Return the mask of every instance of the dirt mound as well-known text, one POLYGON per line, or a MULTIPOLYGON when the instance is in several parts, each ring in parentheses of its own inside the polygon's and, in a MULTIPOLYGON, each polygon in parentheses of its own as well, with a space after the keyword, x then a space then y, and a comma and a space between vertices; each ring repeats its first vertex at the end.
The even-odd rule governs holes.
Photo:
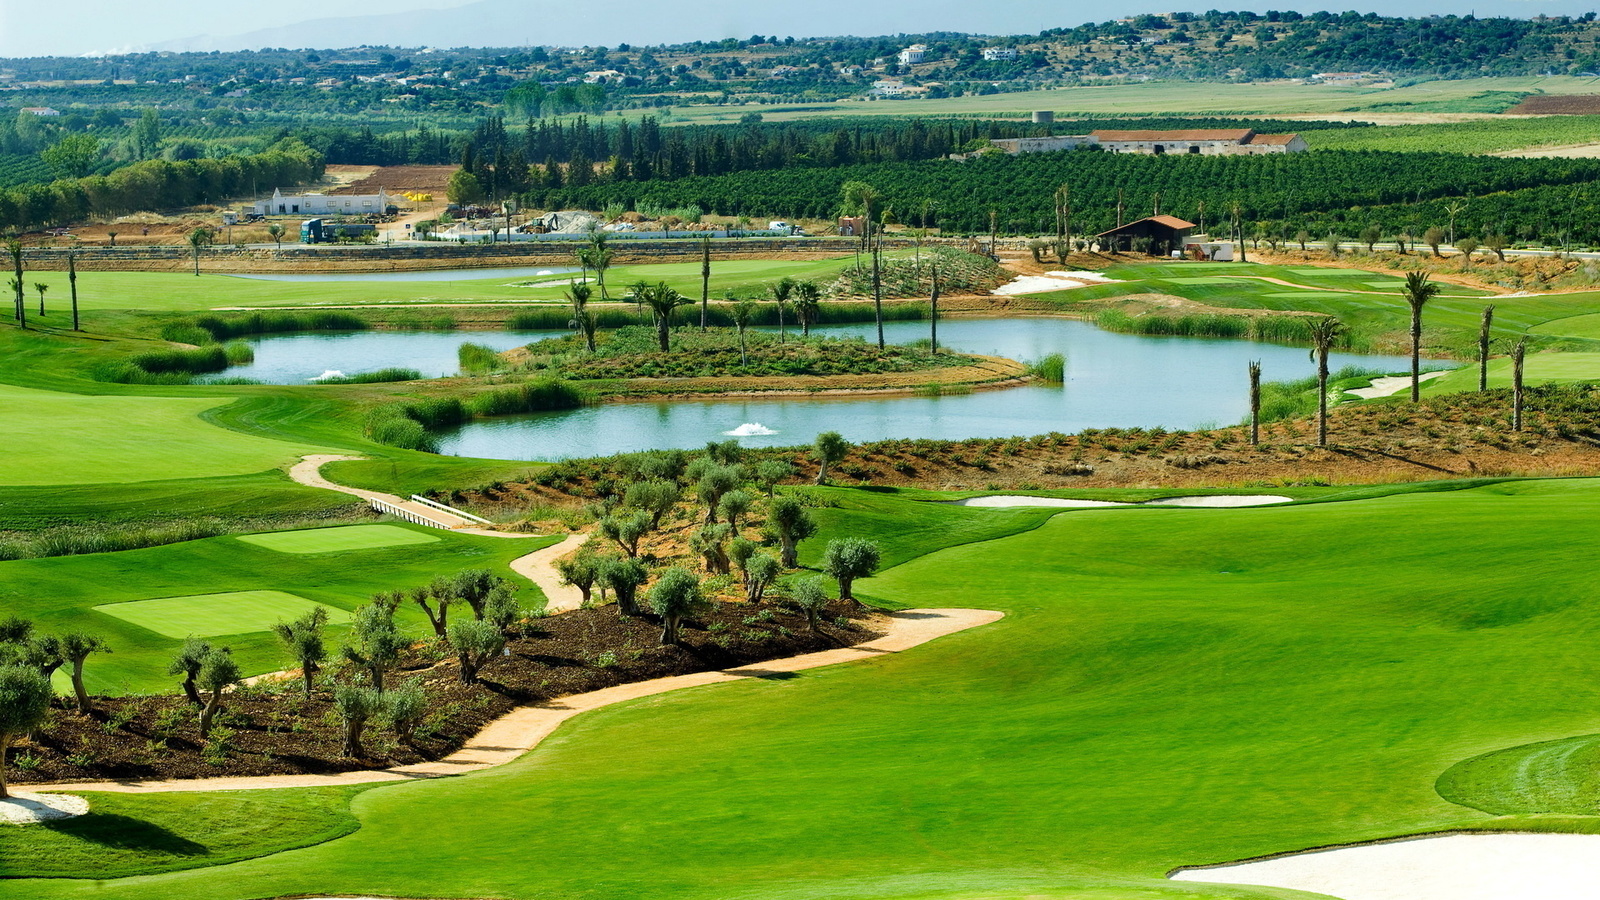
POLYGON ((1506 115, 1587 115, 1600 114, 1600 94, 1566 96, 1534 95, 1528 96, 1520 103, 1506 111, 1506 115))
POLYGON ((451 165, 380 166, 362 177, 329 191, 336 194, 375 194, 380 187, 392 194, 407 192, 435 194, 438 198, 443 199, 449 178, 459 167, 451 165))

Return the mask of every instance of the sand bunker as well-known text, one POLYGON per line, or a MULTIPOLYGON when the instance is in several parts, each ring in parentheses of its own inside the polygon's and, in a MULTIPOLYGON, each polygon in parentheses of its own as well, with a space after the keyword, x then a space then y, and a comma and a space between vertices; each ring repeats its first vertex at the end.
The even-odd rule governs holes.
MULTIPOLYGON (((1410 386, 1411 382, 1411 376, 1395 376, 1374 378, 1369 387, 1348 390, 1344 392, 1365 399, 1373 399, 1390 396, 1410 386)), ((1421 373, 1420 380, 1424 382, 1449 374, 1445 371, 1421 373)))
POLYGON ((1537 898, 1541 900, 1586 900, 1595 896, 1595 885, 1600 882, 1600 835, 1538 834, 1459 834, 1340 848, 1217 867, 1176 870, 1170 877, 1181 881, 1268 886, 1314 892, 1348 900, 1506 900, 1510 898, 1537 898))
POLYGON ((1020 276, 1007 284, 994 289, 992 294, 1006 296, 1050 292, 1083 287, 1091 284, 1120 283, 1118 279, 1113 279, 1095 272, 1079 271, 1050 271, 1041 276, 1020 276))
POLYGON ((81 797, 61 794, 41 794, 21 792, 15 792, 8 798, 0 801, 0 824, 13 825, 31 825, 84 815, 89 811, 89 802, 81 797))
POLYGON ((950 501, 953 505, 995 508, 1036 507, 1088 508, 1103 507, 1160 506, 1202 508, 1236 508, 1292 502, 1292 498, 1274 495, 1235 495, 1174 497, 1134 503, 1065 498, 1050 498, 1013 495, 994 495, 950 501))

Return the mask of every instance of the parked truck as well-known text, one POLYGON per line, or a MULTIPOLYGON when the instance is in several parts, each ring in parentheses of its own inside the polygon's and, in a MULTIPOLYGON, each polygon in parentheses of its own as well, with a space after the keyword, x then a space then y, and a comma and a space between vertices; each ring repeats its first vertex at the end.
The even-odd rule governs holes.
POLYGON ((302 221, 300 239, 303 244, 333 243, 348 240, 361 240, 369 236, 376 237, 377 226, 372 224, 356 223, 330 222, 319 218, 302 221))

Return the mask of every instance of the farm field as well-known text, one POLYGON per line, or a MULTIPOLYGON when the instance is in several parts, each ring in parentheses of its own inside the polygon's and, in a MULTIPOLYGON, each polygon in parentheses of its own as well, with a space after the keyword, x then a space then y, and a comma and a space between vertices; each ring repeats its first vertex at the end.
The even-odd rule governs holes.
MULTIPOLYGON (((285 553, 259 545, 261 536, 222 536, 138 550, 0 562, 0 603, 9 613, 33 619, 41 629, 59 632, 82 627, 106 638, 115 651, 85 668, 90 690, 113 693, 168 691, 176 683, 165 674, 167 661, 188 633, 224 637, 247 676, 287 668, 288 660, 269 626, 303 613, 311 602, 331 607, 330 641, 343 637, 348 613, 380 591, 425 584, 432 578, 471 569, 488 569, 511 579, 507 562, 560 540, 556 537, 498 538, 458 534, 406 524, 384 526, 416 540, 403 544, 322 554, 285 553)), ((419 636, 428 629, 425 618, 409 603, 398 611, 398 622, 419 636)), ((543 595, 537 587, 518 577, 523 605, 537 606, 543 595)), ((289 532, 291 540, 305 543, 308 531, 289 532)))
MULTIPOLYGON (((516 764, 464 778, 375 788, 352 801, 360 831, 314 847, 206 870, 103 883, 26 880, 0 882, 1 897, 240 898, 298 894, 581 897, 601 893, 666 897, 1056 898, 1289 897, 1284 891, 1171 883, 1162 876, 1173 867, 1449 827, 1593 830, 1593 819, 1493 816, 1442 799, 1434 782, 1456 764, 1494 751, 1592 732, 1586 659, 1600 649, 1594 585, 1569 561, 1600 511, 1600 483, 1590 480, 1486 482, 1456 490, 1254 510, 1086 510, 1009 523, 996 534, 944 540, 861 585, 863 593, 896 605, 985 607, 1006 611, 1005 620, 901 654, 776 680, 683 691, 584 715, 516 764)), ((836 489, 828 528, 890 538, 901 522, 928 526, 921 504, 886 494, 836 489)), ((941 507, 940 516, 977 522, 1002 511, 941 507)), ((205 795, 168 795, 206 817, 205 795)))
POLYGON ((1428 120, 1451 115, 1467 118, 1497 113, 1510 106, 1514 99, 1486 105, 1480 96, 1487 93, 1517 94, 1540 91, 1554 95, 1600 93, 1600 82, 1590 78, 1557 76, 1549 77, 1492 77, 1429 81, 1405 86, 1307 85, 1279 82, 1232 84, 1154 81, 1117 85, 1090 85, 1049 90, 922 100, 854 101, 806 105, 791 110, 781 106, 735 105, 674 108, 674 122, 737 122, 743 114, 754 110, 770 121, 838 115, 901 116, 980 115, 990 117, 1025 117, 1033 110, 1055 110, 1059 118, 1075 114, 1151 114, 1162 113, 1324 117, 1346 119, 1428 120))

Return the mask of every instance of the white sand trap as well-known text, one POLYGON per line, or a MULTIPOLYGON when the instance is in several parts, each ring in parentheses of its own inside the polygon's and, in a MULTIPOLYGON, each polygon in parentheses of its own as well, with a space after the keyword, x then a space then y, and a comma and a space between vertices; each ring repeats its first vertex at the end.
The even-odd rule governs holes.
POLYGON ((991 495, 948 502, 962 506, 995 508, 1040 507, 1084 508, 1107 507, 1160 506, 1202 508, 1236 508, 1292 502, 1292 498, 1274 495, 1235 495, 1179 497, 1160 499, 1137 503, 1076 499, 1045 498, 1015 495, 991 495))
POLYGON ((0 801, 0 823, 11 825, 30 825, 84 815, 89 811, 89 802, 81 797, 59 794, 39 794, 13 791, 10 797, 0 801))
POLYGON ((1066 499, 1005 495, 996 495, 949 501, 955 505, 975 507, 1002 508, 1027 507, 1056 507, 1079 508, 1130 506, 1131 504, 1116 502, 1079 499, 1066 499))
MULTIPOLYGON (((1344 392, 1365 399, 1373 399, 1390 396, 1410 386, 1412 377, 1408 376, 1381 377, 1373 379, 1369 387, 1348 390, 1344 392)), ((1420 375, 1420 381, 1424 382, 1447 375, 1447 371, 1426 372, 1420 375)))
POLYGON ((1414 839, 1310 852, 1261 861, 1206 868, 1176 870, 1170 877, 1180 881, 1267 886, 1314 892, 1348 900, 1592 900, 1600 889, 1600 835, 1536 834, 1465 834, 1414 839))
POLYGON ((1092 284, 1121 283, 1117 280, 1097 273, 1082 271, 1052 271, 1040 276, 1019 276, 1012 281, 993 290, 994 295, 1017 295, 1058 291, 1082 287, 1092 284))
POLYGON ((1236 508, 1293 502, 1293 498, 1275 495, 1224 495, 1222 496, 1202 496, 1178 497, 1152 500, 1140 505, 1200 508, 1236 508))

